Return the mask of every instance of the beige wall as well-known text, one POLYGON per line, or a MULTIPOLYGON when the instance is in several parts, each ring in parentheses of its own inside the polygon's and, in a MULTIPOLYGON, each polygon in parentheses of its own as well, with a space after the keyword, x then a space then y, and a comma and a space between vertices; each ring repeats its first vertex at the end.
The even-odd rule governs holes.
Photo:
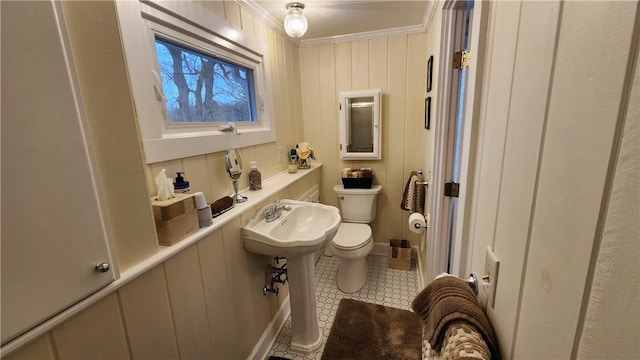
POLYGON ((481 108, 478 117, 478 145, 471 150, 474 163, 473 187, 468 200, 473 206, 468 224, 470 271, 481 273, 484 269, 486 247, 490 246, 501 261, 495 306, 487 310, 498 335, 503 358, 634 358, 639 351, 637 337, 639 324, 638 297, 639 291, 637 145, 635 141, 635 160, 628 160, 638 122, 637 105, 626 110, 626 104, 638 104, 638 80, 633 81, 632 65, 637 63, 638 16, 637 2, 530 2, 490 2, 481 108), (616 171, 617 145, 622 138, 623 151, 616 171), (626 116, 627 130, 621 130, 626 116), (635 88, 629 99, 631 85, 635 88))
MULTIPOLYGON (((288 285, 281 288, 279 296, 262 296, 265 277, 264 269, 270 258, 245 252, 240 239, 240 225, 255 214, 255 209, 242 215, 116 291, 10 356, 6 359, 88 359, 95 358, 128 359, 145 359, 183 358, 198 359, 246 359, 288 293, 288 285)), ((275 195, 271 198, 298 198, 309 188, 320 181, 320 174, 317 172, 275 195)))
MULTIPOLYGON (((255 212, 254 208, 116 291, 7 357, 12 359, 133 358, 247 358, 288 294, 286 285, 277 296, 263 296, 262 289, 265 283, 264 268, 272 259, 245 252, 242 246, 239 227, 255 212)), ((209 203, 231 193, 232 187, 224 169, 223 153, 215 153, 156 164, 146 165, 139 137, 116 17, 115 3, 111 1, 63 2, 63 9, 97 160, 99 179, 103 189, 120 271, 126 271, 159 251, 149 198, 155 191, 153 180, 159 169, 166 168, 168 172, 184 171, 193 191, 203 191, 209 203)), ((276 149, 279 145, 286 149, 303 139, 302 132, 298 48, 233 1, 215 2, 162 2, 180 14, 197 13, 205 19, 207 13, 215 13, 225 19, 228 26, 234 26, 268 45, 267 70, 271 75, 276 122, 277 138, 276 142, 239 149, 246 169, 250 160, 257 160, 264 179, 285 169, 287 162, 277 163, 276 149)), ((322 179, 318 171, 269 198, 298 198, 322 179)), ((239 185, 246 188, 248 180, 244 176, 239 185)))
MULTIPOLYGON (((638 334, 638 181, 638 71, 633 82, 627 67, 636 3, 566 3, 562 12, 557 3, 491 3, 482 117, 478 130, 483 134, 476 148, 473 201, 477 208, 471 220, 470 270, 482 272, 485 246, 490 245, 502 261, 495 309, 489 311, 500 339, 504 357, 568 358, 571 354, 586 358, 632 357, 640 351, 634 334, 638 334), (625 83, 633 86, 629 111, 619 111, 625 83), (615 145, 622 138, 621 154, 615 167, 615 145), (627 114, 623 131, 617 114, 627 114)), ((436 24, 425 34, 406 35, 298 48, 238 6, 234 1, 192 3, 225 16, 229 24, 260 34, 272 52, 273 91, 276 95, 277 142, 241 149, 244 162, 257 159, 265 178, 285 168, 274 159, 277 146, 285 149, 302 140, 311 141, 325 166, 319 174, 273 197, 297 197, 314 183, 322 183, 323 203, 336 204, 330 188, 339 181, 338 171, 345 166, 371 166, 384 190, 374 228, 375 241, 384 242, 391 237, 418 238, 406 233, 406 213, 398 209, 402 190, 410 170, 424 168, 431 156, 431 136, 422 126, 426 58, 436 52, 436 24), (383 88, 383 157, 382 161, 342 162, 338 159, 337 90, 383 88)), ((105 357, 119 358, 140 357, 246 357, 278 307, 279 299, 262 296, 264 266, 268 259, 246 253, 241 246, 238 229, 248 212, 11 355, 12 359, 53 359, 105 357)), ((147 194, 154 192, 151 180, 159 168, 185 172, 193 191, 204 191, 209 202, 231 192, 219 153, 145 166, 136 130, 112 2, 91 3, 67 2, 64 7, 105 195, 118 259, 125 270, 158 251, 147 194)))
POLYGON ((63 2, 64 14, 83 100, 95 153, 98 171, 110 223, 111 236, 116 250, 116 256, 121 272, 154 254, 158 248, 154 225, 147 192, 144 168, 144 156, 139 138, 135 115, 118 27, 114 3, 107 1, 96 2, 63 2))
MULTIPOLYGON (((286 38, 272 29, 234 1, 214 2, 167 2, 166 6, 188 18, 197 13, 199 17, 206 18, 203 13, 212 12, 226 17, 228 24, 242 30, 248 36, 257 40, 262 44, 268 44, 268 54, 266 54, 266 70, 272 82, 270 91, 273 95, 274 114, 277 136, 276 142, 246 147, 239 150, 245 169, 249 169, 249 162, 255 159, 264 179, 286 169, 287 151, 297 143, 303 141, 303 134, 300 86, 300 68, 298 48, 286 38), (277 147, 282 147, 286 158, 281 162, 277 161, 277 147)), ((225 171, 224 160, 224 151, 198 156, 152 164, 146 167, 149 193, 155 194, 154 178, 161 169, 165 168, 169 176, 174 177, 176 171, 184 171, 186 180, 190 182, 191 191, 203 191, 209 203, 234 191, 225 171)), ((247 176, 243 176, 239 182, 240 188, 248 187, 247 176)))
POLYGON ((640 343, 637 338, 640 333, 640 273, 638 266, 640 255, 640 207, 640 183, 637 178, 640 173, 640 57, 636 56, 635 71, 624 128, 620 138, 621 142, 603 231, 593 275, 593 280, 588 300, 588 307, 583 320, 584 324, 577 354, 580 359, 598 359, 607 358, 614 354, 618 358, 636 359, 640 351, 640 343))
POLYGON ((424 129, 424 111, 426 62, 428 58, 426 50, 427 42, 425 33, 375 38, 318 45, 305 45, 300 48, 303 112, 305 140, 313 145, 318 160, 324 164, 322 183, 322 203, 339 206, 332 187, 340 182, 340 170, 345 167, 371 167, 375 173, 375 182, 384 188, 378 200, 377 215, 372 226, 374 241, 384 243, 393 238, 410 239, 413 245, 419 245, 418 236, 410 232, 407 225, 408 213, 400 209, 403 190, 411 170, 424 169, 426 159, 430 159, 431 139, 428 131, 424 129), (343 161, 339 159, 338 91, 380 88, 382 92, 382 159, 369 161, 343 161))
MULTIPOLYGON (((104 189, 120 270, 125 270, 156 253, 158 249, 148 197, 156 193, 154 178, 163 167, 172 178, 178 170, 184 172, 193 192, 203 191, 209 203, 233 192, 232 186, 225 172, 224 152, 215 153, 146 165, 139 137, 116 16, 114 3, 107 1, 93 2, 64 2, 64 9, 70 38, 94 142, 100 175, 104 189), (102 46, 95 46, 98 41, 102 46)), ((257 160, 264 179, 286 169, 286 162, 277 162, 277 147, 290 148, 292 144, 301 141, 302 135, 298 48, 233 1, 219 2, 164 2, 163 5, 187 18, 193 14, 203 17, 208 12, 227 19, 227 25, 241 29, 249 36, 267 45, 266 66, 272 80, 271 91, 280 96, 274 96, 274 109, 277 141, 239 149, 245 168, 249 169, 249 161, 257 160)), ((241 188, 249 186, 244 175, 239 182, 241 188)))

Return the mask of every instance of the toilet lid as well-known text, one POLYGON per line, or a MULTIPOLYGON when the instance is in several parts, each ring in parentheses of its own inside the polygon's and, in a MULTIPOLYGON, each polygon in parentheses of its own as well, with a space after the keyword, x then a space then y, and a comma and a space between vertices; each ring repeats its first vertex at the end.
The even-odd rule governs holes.
POLYGON ((347 250, 350 249, 357 249, 367 244, 372 234, 370 226, 368 224, 346 223, 341 223, 337 232, 332 241, 334 246, 338 248, 347 250))

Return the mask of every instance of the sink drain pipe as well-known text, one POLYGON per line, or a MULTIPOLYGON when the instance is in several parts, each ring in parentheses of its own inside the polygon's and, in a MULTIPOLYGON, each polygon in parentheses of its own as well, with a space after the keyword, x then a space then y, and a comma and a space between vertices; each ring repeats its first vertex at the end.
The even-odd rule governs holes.
POLYGON ((269 264, 266 267, 265 276, 266 274, 266 281, 265 285, 263 289, 263 295, 267 296, 266 295, 270 293, 278 295, 279 291, 276 284, 284 285, 288 280, 287 275, 287 264, 285 263, 278 267, 280 260, 285 259, 284 257, 274 257, 274 261, 276 266, 269 264))

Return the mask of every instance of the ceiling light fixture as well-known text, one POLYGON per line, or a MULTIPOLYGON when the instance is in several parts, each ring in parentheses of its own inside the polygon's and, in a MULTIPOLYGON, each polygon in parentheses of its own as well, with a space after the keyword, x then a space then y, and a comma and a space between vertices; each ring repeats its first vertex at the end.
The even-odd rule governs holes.
POLYGON ((305 5, 299 2, 293 2, 286 5, 286 9, 288 10, 288 13, 284 20, 284 26, 286 33, 290 36, 295 38, 302 37, 307 30, 308 26, 308 22, 306 18, 302 13, 302 9, 304 9, 305 5))

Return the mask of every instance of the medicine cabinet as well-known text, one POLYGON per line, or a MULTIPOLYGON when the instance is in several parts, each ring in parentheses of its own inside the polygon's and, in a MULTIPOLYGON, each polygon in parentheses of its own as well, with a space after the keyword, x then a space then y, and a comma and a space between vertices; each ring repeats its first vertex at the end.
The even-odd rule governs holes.
POLYGON ((371 89, 369 90, 349 91, 339 92, 340 130, 340 158, 347 160, 364 160, 381 159, 380 141, 381 137, 381 89, 371 89))

